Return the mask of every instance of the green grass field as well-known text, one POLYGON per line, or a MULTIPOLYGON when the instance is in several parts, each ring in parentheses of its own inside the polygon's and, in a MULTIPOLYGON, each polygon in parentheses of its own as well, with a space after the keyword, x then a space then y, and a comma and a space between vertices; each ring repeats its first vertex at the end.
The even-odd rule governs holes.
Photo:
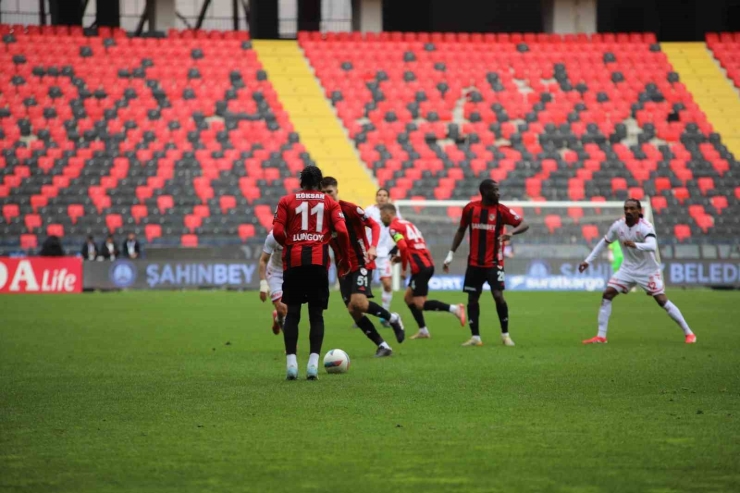
MULTIPOLYGON (((53 492, 283 492, 306 491, 541 492, 612 492, 740 491, 740 292, 674 291, 669 294, 698 334, 698 345, 684 345, 681 331, 649 297, 635 294, 615 300, 609 345, 584 347, 579 341, 594 334, 599 294, 508 293, 515 348, 501 347, 493 301, 483 303, 482 329, 485 347, 460 348, 469 335, 449 314, 426 314, 433 339, 393 344, 391 330, 382 331, 397 352, 391 359, 373 359, 374 347, 352 324, 335 294, 328 314, 324 351, 339 346, 352 356, 352 368, 346 375, 321 375, 319 382, 285 382, 282 339, 270 333, 270 309, 259 302, 256 293, 212 292, 113 293, 76 296, 0 296, 0 491, 53 492)), ((299 344, 299 368, 304 375, 309 335, 305 314, 299 344)), ((413 320, 398 295, 393 302, 413 334, 413 320)), ((435 298, 464 301, 462 293, 438 293, 435 298)))

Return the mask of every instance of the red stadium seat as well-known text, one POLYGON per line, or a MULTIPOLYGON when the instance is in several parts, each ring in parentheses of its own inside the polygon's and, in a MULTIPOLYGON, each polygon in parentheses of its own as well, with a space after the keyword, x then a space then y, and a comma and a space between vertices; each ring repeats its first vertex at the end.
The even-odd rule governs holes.
POLYGON ((79 218, 85 216, 84 210, 84 206, 80 204, 70 204, 67 209, 67 213, 72 223, 72 224, 76 224, 79 218))
POLYGON ((107 228, 110 232, 114 232, 119 229, 123 226, 123 217, 119 214, 110 214, 106 216, 106 224, 107 228))
POLYGON ((651 204, 652 208, 656 213, 660 213, 663 210, 667 208, 667 199, 663 196, 652 196, 651 199, 651 204))
POLYGON ((552 214, 545 217, 545 224, 551 235, 558 229, 562 227, 562 221, 560 216, 552 214))
POLYGON ((48 206, 48 197, 41 195, 35 195, 31 197, 30 201, 32 208, 35 212, 39 209, 48 206))
POLYGON ((689 226, 684 224, 679 224, 674 227, 674 235, 676 239, 680 242, 682 242, 691 237, 691 230, 689 226))
POLYGON ((235 197, 230 195, 224 195, 219 198, 219 203, 222 214, 227 214, 227 212, 235 208, 237 203, 235 197))
POLYGON ((699 228, 701 229, 703 233, 707 233, 714 225, 714 220, 712 216, 706 214, 693 218, 699 228))
POLYGON ((151 242, 155 239, 161 237, 161 226, 158 224, 149 224, 145 226, 145 235, 147 242, 151 242))
POLYGON ((727 197, 723 196, 715 196, 710 199, 712 205, 716 210, 718 214, 721 214, 723 210, 729 206, 728 202, 727 197))
POLYGON ((256 233, 254 225, 250 224, 241 224, 238 228, 238 234, 241 240, 244 241, 255 236, 256 233))
POLYGON ((690 195, 688 189, 684 187, 674 188, 673 191, 674 196, 682 205, 688 198, 689 200, 690 195))
POLYGON ((579 223, 580 220, 584 217, 584 213, 582 208, 578 207, 569 207, 568 210, 568 215, 575 223, 579 223))
POLYGON ((2 213, 3 217, 8 224, 13 218, 20 216, 20 207, 16 204, 7 204, 3 206, 2 213))
POLYGON ((210 209, 208 205, 196 205, 194 208, 193 213, 194 215, 202 218, 205 217, 209 217, 210 215, 210 209))
POLYGON ((202 217, 194 214, 189 214, 184 217, 184 223, 185 227, 189 229, 191 233, 196 229, 201 227, 202 223, 202 217))
POLYGON ((55 236, 60 237, 60 238, 64 236, 64 229, 62 225, 60 224, 49 224, 47 227, 47 235, 50 236, 55 236))
POLYGON ((181 236, 181 246, 188 248, 194 248, 198 247, 198 236, 194 234, 185 234, 181 236))
POLYGON ((174 206, 174 201, 172 196, 168 195, 162 195, 157 198, 157 206, 159 210, 160 214, 163 214, 174 206))
POLYGON ((599 231, 596 225, 582 225, 582 233, 583 237, 588 243, 592 243, 594 240, 599 238, 599 231))
POLYGON ((704 196, 710 190, 714 190, 714 180, 710 177, 702 177, 697 180, 697 184, 701 192, 704 196))
POLYGON ((131 207, 131 214, 137 224, 140 224, 141 219, 148 216, 148 210, 146 205, 135 205, 131 207))
POLYGON ((32 232, 38 228, 40 228, 42 224, 42 220, 40 215, 36 214, 29 214, 25 216, 24 221, 27 230, 32 232))
POLYGON ((20 237, 20 245, 23 250, 35 249, 38 247, 37 236, 34 234, 21 234, 20 237))

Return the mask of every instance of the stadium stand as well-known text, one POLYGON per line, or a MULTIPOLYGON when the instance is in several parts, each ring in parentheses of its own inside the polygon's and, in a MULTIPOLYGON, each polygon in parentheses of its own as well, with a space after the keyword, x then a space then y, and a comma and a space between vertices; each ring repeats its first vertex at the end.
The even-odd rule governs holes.
POLYGON ((0 239, 4 247, 36 248, 47 234, 61 235, 65 246, 79 248, 88 233, 100 239, 109 231, 118 235, 131 231, 155 245, 183 246, 237 244, 256 235, 262 237, 271 226, 272 208, 282 194, 297 187, 296 174, 311 160, 295 132, 251 46, 247 32, 170 31, 165 38, 135 38, 122 31, 101 28, 97 36, 85 36, 80 28, 2 25, 0 29, 0 137, 0 205, 2 212, 0 239))
MULTIPOLYGON (((734 242, 740 231, 740 206, 732 199, 725 208, 723 199, 739 194, 740 166, 666 58, 652 34, 596 34, 592 35, 408 33, 299 33, 299 41, 338 114, 354 140, 363 160, 395 199, 417 198, 466 200, 475 195, 478 179, 488 177, 504 181, 504 196, 511 200, 613 200, 649 196, 655 211, 655 223, 663 243, 734 242)), ((543 216, 540 221, 558 241, 571 242, 598 238, 577 212, 563 210, 559 222, 543 216)), ((448 211, 454 221, 458 210, 451 207, 448 211)))

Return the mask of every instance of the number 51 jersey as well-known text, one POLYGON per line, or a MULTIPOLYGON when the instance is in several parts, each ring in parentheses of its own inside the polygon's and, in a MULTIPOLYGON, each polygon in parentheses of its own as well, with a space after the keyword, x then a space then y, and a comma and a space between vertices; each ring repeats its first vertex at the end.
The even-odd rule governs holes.
POLYGON ((316 191, 299 191, 299 192, 282 197, 278 204, 274 219, 273 224, 279 223, 283 225, 286 237, 283 252, 283 266, 284 270, 300 266, 320 265, 329 268, 330 261, 329 252, 329 244, 334 227, 337 222, 344 222, 344 217, 339 204, 326 194, 316 191))

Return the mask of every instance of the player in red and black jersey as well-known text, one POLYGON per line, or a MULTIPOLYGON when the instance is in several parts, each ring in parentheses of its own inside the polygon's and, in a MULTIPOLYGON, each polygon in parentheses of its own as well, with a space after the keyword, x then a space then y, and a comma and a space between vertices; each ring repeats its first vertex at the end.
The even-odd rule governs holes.
MULTIPOLYGON (((320 184, 323 177, 320 169, 314 166, 307 166, 300 175, 301 191, 280 198, 273 225, 273 235, 278 243, 283 246, 283 263, 284 273, 282 302, 287 306, 287 314, 283 329, 287 360, 287 380, 297 379, 297 367, 296 350, 302 303, 308 303, 310 327, 310 353, 306 378, 313 380, 318 378, 318 360, 323 341, 324 331, 323 311, 328 307, 329 291, 328 269, 330 264, 329 243, 334 232, 341 249, 349 250, 349 237, 343 214, 338 203, 320 191, 320 184)), ((341 276, 349 270, 346 262, 339 262, 338 269, 341 276)))
POLYGON ((429 288, 428 284, 434 273, 434 265, 432 257, 426 246, 424 239, 420 231, 410 222, 397 218, 396 207, 392 204, 383 204, 381 208, 381 219, 384 225, 388 226, 390 235, 398 247, 400 255, 393 258, 393 263, 402 262, 402 271, 405 278, 406 267, 410 265, 411 277, 404 299, 419 327, 419 332, 410 338, 414 339, 431 338, 425 322, 423 311, 445 311, 454 314, 460 321, 461 325, 465 326, 465 308, 463 304, 453 305, 434 300, 427 300, 429 288))
POLYGON ((463 291, 468 293, 468 315, 472 337, 463 346, 482 346, 478 325, 480 312, 479 299, 484 283, 488 283, 495 301, 501 326, 503 344, 510 346, 515 346, 508 332, 508 306, 502 293, 505 288, 504 259, 504 244, 510 240, 511 236, 523 233, 529 229, 529 225, 516 213, 499 202, 500 193, 498 183, 490 179, 482 180, 479 188, 481 200, 468 203, 464 208, 459 226, 444 264, 444 271, 448 272, 454 253, 462 242, 468 229, 470 234, 470 250, 463 291), (509 234, 504 231, 506 225, 515 227, 509 234))
POLYGON ((321 184, 321 190, 338 202, 344 215, 350 240, 350 250, 343 250, 332 239, 332 247, 335 253, 335 258, 348 258, 349 273, 340 279, 340 288, 343 300, 356 324, 377 347, 376 357, 383 357, 392 355, 392 349, 383 339, 365 313, 367 313, 389 320, 399 343, 403 342, 405 335, 401 319, 397 313, 392 313, 368 299, 373 297, 371 287, 372 271, 375 267, 376 250, 380 233, 380 226, 360 206, 338 199, 338 181, 332 177, 325 177, 321 184), (368 243, 366 228, 372 231, 372 244, 368 243))

